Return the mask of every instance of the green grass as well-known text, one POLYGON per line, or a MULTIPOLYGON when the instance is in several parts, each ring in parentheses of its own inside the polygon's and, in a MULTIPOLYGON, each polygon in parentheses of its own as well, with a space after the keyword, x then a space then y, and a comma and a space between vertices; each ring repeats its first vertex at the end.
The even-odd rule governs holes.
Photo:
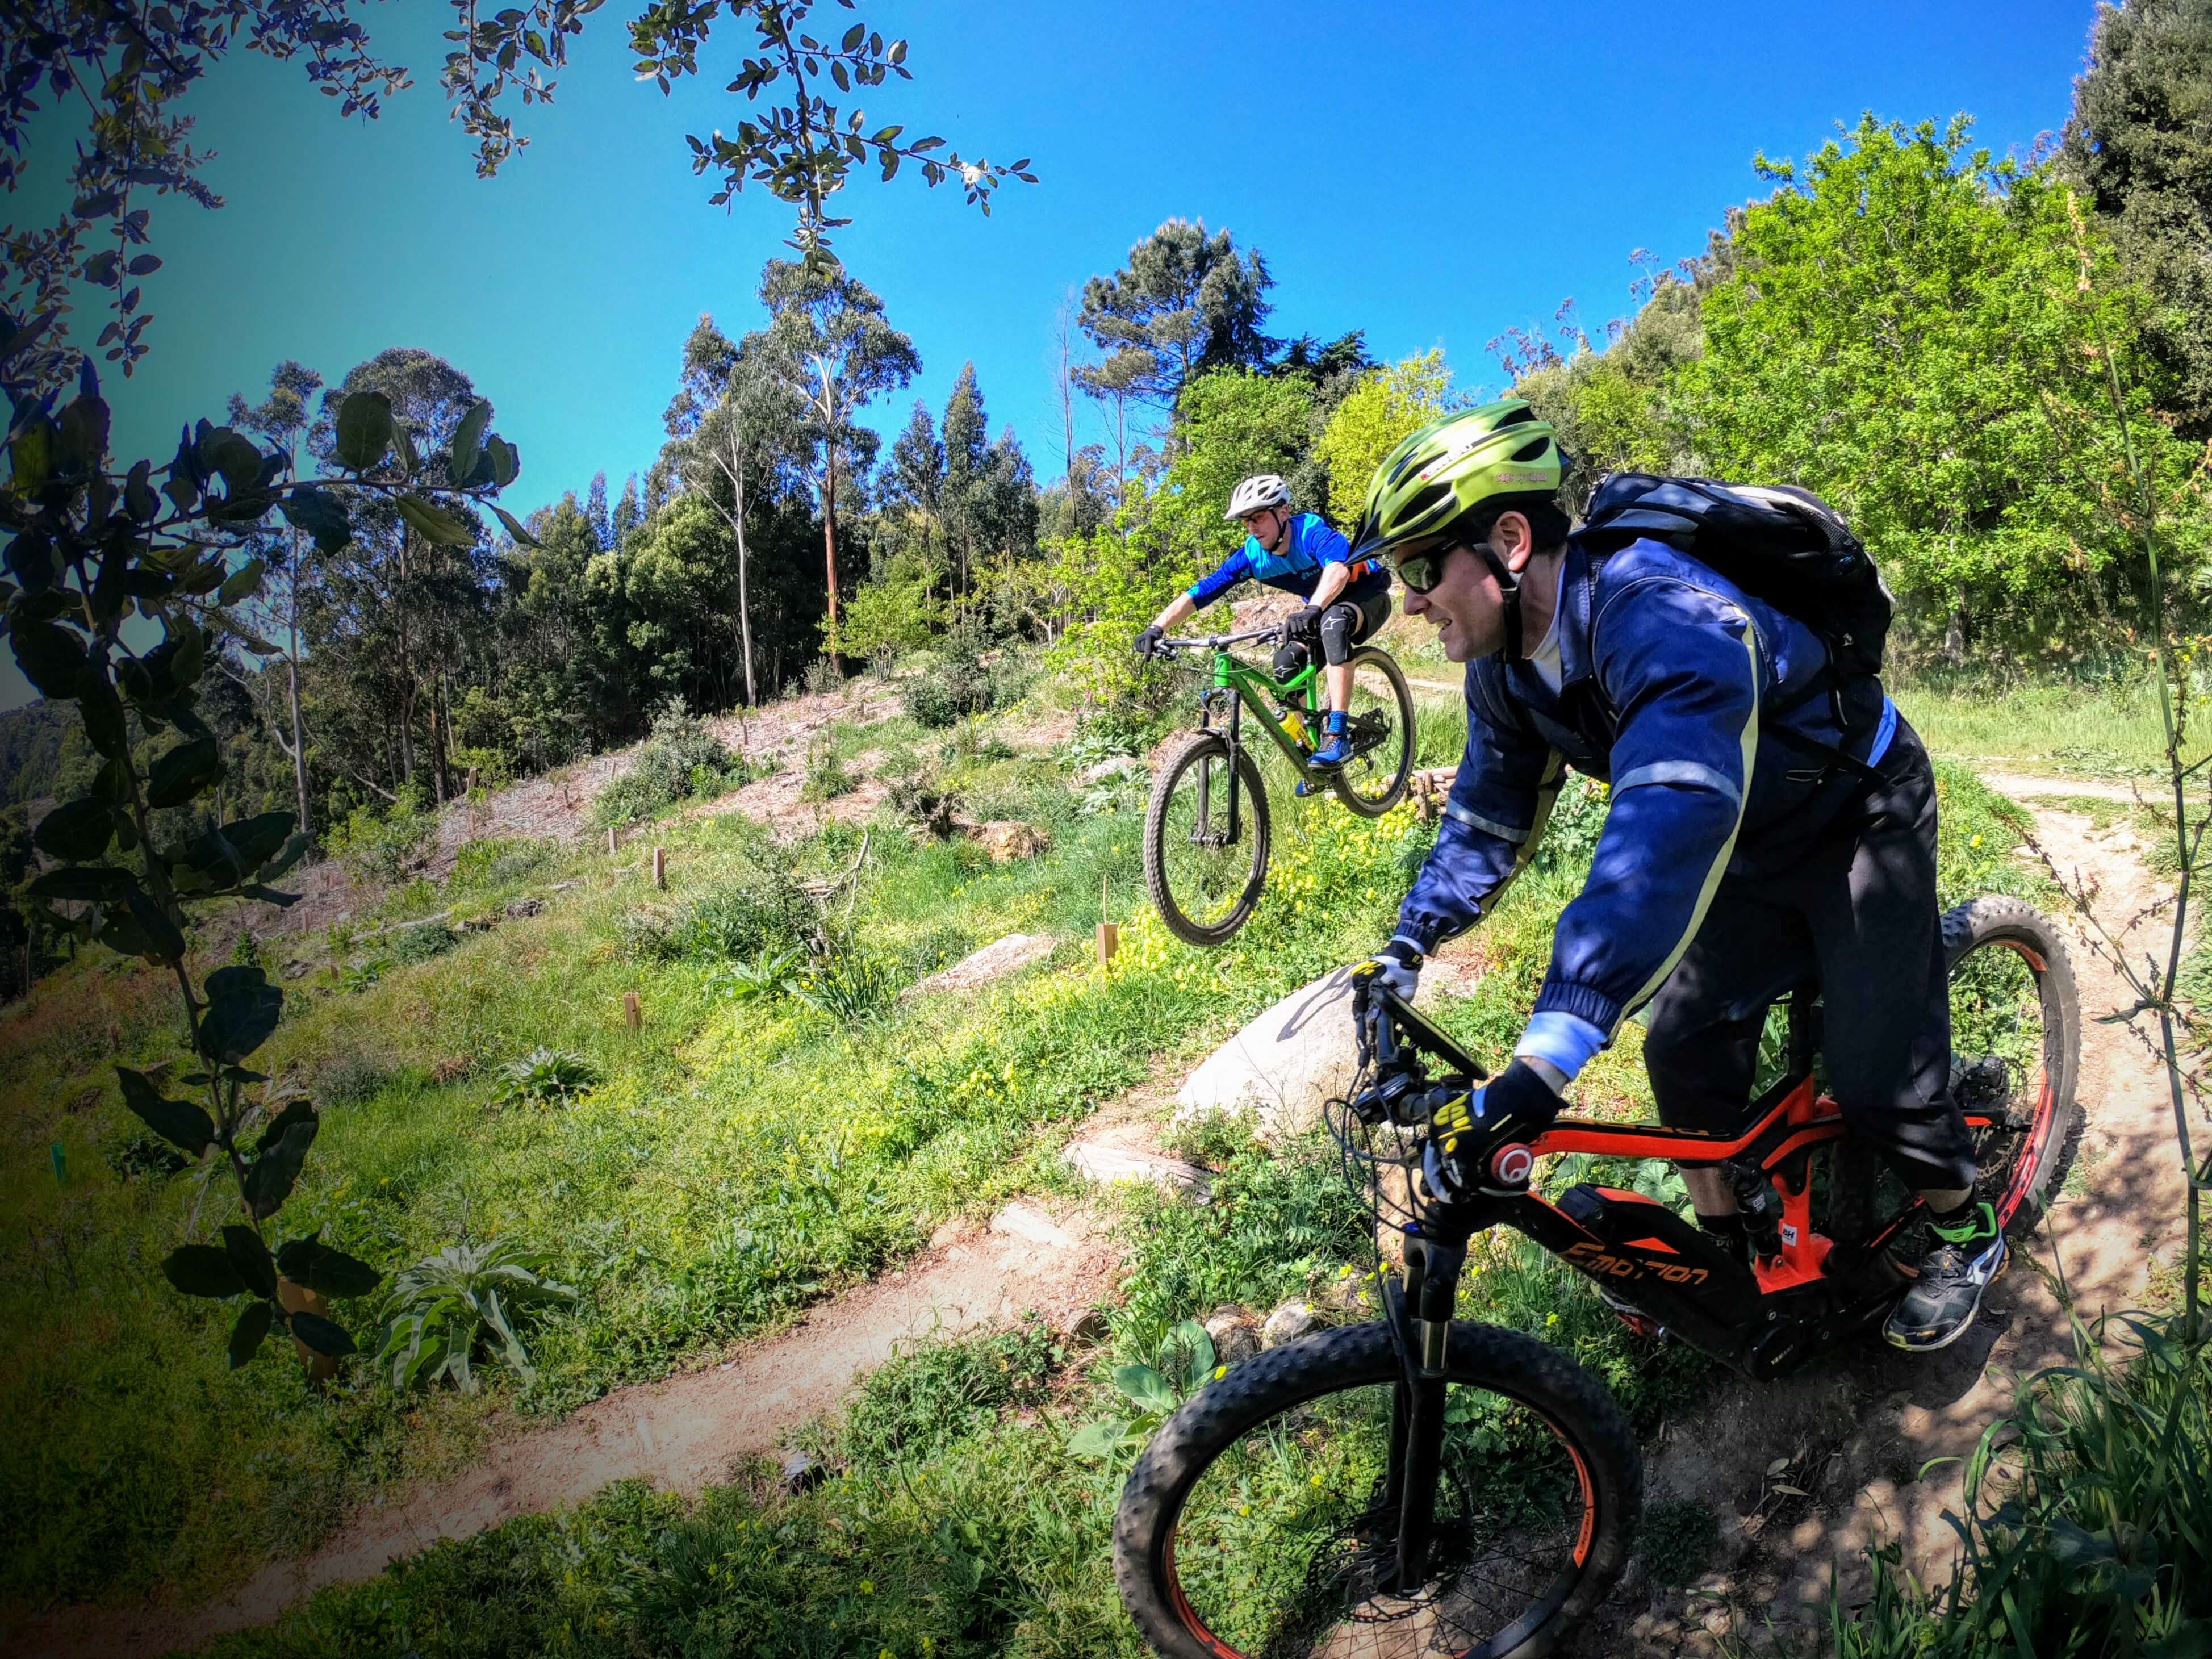
MULTIPOLYGON (((1223 951, 1186 950, 1140 911, 1137 817, 1085 810, 1058 766, 967 733, 865 736, 902 738, 983 816, 1026 817, 1052 837, 1046 856, 997 866, 969 842, 920 843, 879 819, 857 888, 834 899, 836 925, 911 981, 1008 931, 1050 931, 1070 943, 1051 963, 995 988, 905 1000, 857 1031, 788 1000, 730 1000, 713 961, 693 953, 635 955, 623 943, 771 866, 803 878, 849 870, 864 832, 844 825, 780 848, 737 817, 665 825, 671 891, 597 853, 483 852, 445 891, 398 895, 397 908, 489 918, 512 896, 579 880, 545 910, 406 963, 380 939, 339 953, 392 961, 373 987, 346 992, 321 968, 303 979, 264 1061, 314 1083, 331 1109, 283 1231, 308 1231, 392 1270, 462 1237, 512 1237, 543 1251, 581 1299, 529 1328, 533 1385, 495 1372, 483 1397, 398 1395, 359 1365, 318 1395, 275 1345, 246 1372, 224 1367, 216 1309, 176 1297, 152 1267, 170 1246, 224 1219, 220 1183, 197 1212, 198 1175, 124 1174, 139 1127, 115 1103, 111 1058, 142 1064, 176 1054, 172 991, 134 969, 84 960, 0 1027, 14 1135, 5 1146, 4 1375, 18 1430, 0 1448, 0 1602, 129 1598, 164 1584, 195 1600, 327 1534, 350 1504, 471 1457, 495 1407, 548 1416, 776 1322, 913 1250, 942 1219, 1068 1181, 1055 1150, 1091 1108, 1382 936, 1427 840, 1406 811, 1371 825, 1278 787, 1273 886, 1254 925, 1223 951), (496 1105, 499 1067, 541 1045, 579 1054, 602 1079, 589 1096, 545 1110, 496 1105), (1083 962, 1103 889, 1124 945, 1110 974, 1083 962), (623 992, 642 996, 643 1032, 621 1027, 623 992), (64 1146, 70 1181, 54 1181, 51 1143, 64 1146)), ((1130 1200, 1133 1271, 1104 1354, 1054 1356, 1029 1338, 887 1370, 837 1434, 838 1479, 795 1499, 743 1481, 690 1506, 619 1489, 568 1518, 523 1521, 315 1607, 230 1651, 289 1653, 675 1651, 768 1627, 793 1651, 1089 1653, 1132 1651, 1103 1559, 1115 1480, 1060 1453, 1067 1430, 1111 1406, 1104 1361, 1143 1357, 1176 1320, 1323 1288, 1363 1259, 1361 1227, 1330 1156, 1263 1157, 1222 1138, 1214 1204, 1130 1200)), ((1638 1344, 1558 1264, 1516 1245, 1487 1256, 1467 1285, 1467 1310, 1568 1346, 1645 1424, 1696 1388, 1702 1362, 1638 1344)), ((1562 816, 1559 836, 1480 936, 1494 970, 1445 1023, 1483 1052, 1510 1042, 1545 970, 1552 918, 1576 889, 1603 805, 1594 794, 1562 816)), ((2033 885, 2006 852, 2018 811, 1944 769, 1946 895, 2033 885)), ((1585 1099, 1624 1115, 1648 1110, 1634 1028, 1586 1074, 1585 1099)), ((373 1306, 338 1310, 367 1338, 373 1306)))
MULTIPOLYGON (((502 1379, 480 1404, 393 1394, 357 1365, 325 1395, 311 1395, 276 1346, 235 1376, 221 1359, 220 1308, 176 1297, 153 1266, 183 1236, 205 1237, 228 1215, 222 1182, 193 1214, 198 1174, 126 1178, 110 1165, 140 1129, 116 1104, 109 1054, 142 1064, 176 1054, 167 989, 135 969, 80 963, 1 1030, 14 1115, 3 1212, 15 1258, 0 1296, 19 1430, 0 1450, 1 1601, 16 1603, 137 1595, 162 1583, 198 1597, 234 1582, 265 1554, 310 1547, 355 1500, 469 1456, 492 1404, 558 1413, 625 1382, 664 1375, 685 1355, 766 1327, 916 1249, 939 1222, 1066 1179, 1052 1153, 1091 1107, 1143 1078, 1153 1056, 1221 1031, 1382 934, 1422 834, 1406 814, 1378 827, 1323 804, 1279 799, 1276 894, 1233 948, 1200 954, 1135 920, 1111 974, 1085 965, 1101 901, 1128 923, 1140 891, 1137 819, 1128 811, 1082 815, 1053 763, 966 739, 942 765, 978 811, 1037 822, 1053 838, 1045 857, 994 866, 972 842, 923 843, 879 823, 857 888, 833 901, 833 923, 908 983, 1004 933, 1050 931, 1070 942, 1054 964, 980 992, 907 1000, 858 1031, 790 1000, 736 1003, 720 994, 714 961, 631 953, 641 912, 668 915, 769 863, 826 878, 852 867, 863 832, 842 826, 778 848, 737 817, 665 825, 669 892, 586 851, 510 884, 435 896, 489 915, 512 892, 582 880, 538 916, 459 934, 449 949, 404 963, 380 939, 359 947, 391 965, 367 988, 348 992, 324 971, 292 981, 289 1017, 257 1064, 343 1084, 284 1222, 393 1270, 463 1237, 512 1237, 550 1255, 550 1273, 584 1292, 574 1310, 543 1316, 527 1334, 538 1377, 520 1390, 502 1379), (499 1067, 541 1046, 579 1054, 603 1079, 588 1096, 545 1111, 496 1104, 499 1067), (641 995, 643 1031, 622 1028, 621 996, 641 995), (62 1144, 71 1181, 55 1183, 49 1143, 62 1144)), ((367 1302, 338 1310, 367 1338, 375 1310, 367 1302)))
MULTIPOLYGON (((2119 779, 2156 776, 2162 771, 2165 742, 2154 684, 2146 679, 2079 684, 2056 682, 1996 689, 1925 676, 1892 685, 1895 702, 1934 751, 1966 759, 2002 760, 2030 772, 2119 779)), ((2205 754, 2212 727, 2199 714, 2185 757, 2193 761, 2205 754)))

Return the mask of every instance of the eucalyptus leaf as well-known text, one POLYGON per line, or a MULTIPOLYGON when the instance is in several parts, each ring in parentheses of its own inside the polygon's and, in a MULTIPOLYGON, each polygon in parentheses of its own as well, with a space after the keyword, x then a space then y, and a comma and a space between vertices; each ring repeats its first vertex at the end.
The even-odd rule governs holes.
POLYGON ((193 1103, 167 1098, 148 1076, 129 1067, 116 1067, 124 1103, 156 1133, 196 1158, 203 1154, 216 1135, 215 1125, 205 1110, 193 1103))
POLYGON ((356 1345, 343 1328, 324 1316, 305 1310, 290 1315, 289 1325, 292 1334, 313 1352, 326 1358, 343 1358, 357 1352, 356 1345))
POLYGON ((56 807, 41 819, 32 836, 33 846, 50 857, 71 862, 85 862, 102 857, 114 840, 116 815, 107 803, 96 799, 80 799, 56 807))
POLYGON ((252 1228, 234 1223, 222 1227, 225 1254, 245 1285, 256 1295, 272 1299, 276 1297, 277 1275, 275 1262, 264 1243, 252 1228))
POLYGON ((279 502, 280 511, 289 523, 309 535, 320 552, 330 555, 343 550, 352 538, 352 525, 344 502, 334 493, 312 485, 289 490, 279 502))
POLYGON ((358 472, 366 472, 381 462, 392 447, 395 424, 389 398, 383 392, 356 392, 344 398, 336 418, 333 455, 341 465, 358 472))
POLYGON ((162 1272, 176 1290, 187 1296, 220 1299, 241 1293, 248 1288, 224 1249, 205 1245, 185 1245, 173 1251, 161 1262, 162 1272))
POLYGON ((234 1326, 228 1344, 228 1360, 232 1370, 240 1369, 255 1357, 270 1330, 274 1317, 274 1310, 267 1300, 256 1299, 243 1309, 234 1326))
POLYGON ((445 545, 471 546, 476 538, 473 530, 460 518, 437 503, 425 497, 409 495, 397 498, 396 507, 409 526, 428 540, 445 545))
POLYGON ((195 738, 178 744, 155 759, 149 769, 146 793, 147 804, 153 808, 174 807, 190 800, 211 784, 222 768, 220 750, 213 737, 195 738))
POLYGON ((205 986, 210 1002, 198 1033, 202 1054, 220 1063, 237 1064, 259 1048, 274 1030, 283 1013, 283 994, 280 988, 267 982, 265 975, 258 967, 233 966, 220 969, 210 975, 205 986))
POLYGON ((291 1125, 275 1145, 252 1160, 244 1182, 245 1196, 250 1211, 257 1218, 267 1218, 281 1207, 295 1183, 319 1126, 312 1120, 291 1125))
POLYGON ((81 866, 49 872, 33 878, 24 890, 33 898, 119 904, 137 886, 137 878, 131 872, 108 866, 81 866))
POLYGON ((479 400, 470 408, 453 434, 449 450, 448 473, 450 482, 458 486, 467 483, 474 472, 493 409, 488 401, 479 400))

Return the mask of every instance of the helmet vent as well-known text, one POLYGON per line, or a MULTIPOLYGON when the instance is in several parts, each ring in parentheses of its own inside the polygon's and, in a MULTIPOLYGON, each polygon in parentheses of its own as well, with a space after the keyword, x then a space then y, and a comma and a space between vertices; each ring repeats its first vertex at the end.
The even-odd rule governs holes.
POLYGON ((1532 407, 1525 403, 1521 403, 1498 417, 1493 425, 1498 429, 1517 424, 1534 421, 1536 417, 1532 407))
POLYGON ((1535 460, 1544 455, 1551 443, 1548 438, 1540 438, 1517 450, 1510 456, 1514 462, 1527 462, 1535 460))

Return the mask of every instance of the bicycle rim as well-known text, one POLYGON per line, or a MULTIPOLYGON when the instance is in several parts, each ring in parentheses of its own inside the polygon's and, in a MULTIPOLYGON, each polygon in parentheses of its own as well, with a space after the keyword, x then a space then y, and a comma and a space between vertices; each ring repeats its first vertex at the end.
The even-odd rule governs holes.
POLYGON ((1268 854, 1267 805, 1257 774, 1248 756, 1233 769, 1225 742, 1205 735, 1190 742, 1171 758, 1158 785, 1147 814, 1146 849, 1148 884, 1162 919, 1177 936, 1200 945, 1220 943, 1240 927, 1262 890, 1268 854), (1231 787, 1237 791, 1235 835, 1231 836, 1231 787))
POLYGON ((1395 1380, 1387 1378, 1322 1395, 1273 1415, 1233 1443, 1202 1472, 1176 1518, 1166 1559, 1175 1600, 1188 1626, 1212 1636, 1215 1652, 1251 1659, 1327 1654, 1334 1659, 1407 1659, 1415 1655, 1497 1655, 1521 1650, 1555 1618, 1584 1571, 1596 1515, 1589 1474, 1577 1449, 1527 1403, 1473 1384, 1449 1383, 1436 1534, 1424 1579, 1408 1593, 1395 1586, 1398 1521, 1388 1478, 1395 1380))
POLYGON ((1353 675, 1347 715, 1356 753, 1332 778, 1333 788, 1346 805, 1364 816, 1379 816, 1402 798, 1414 761, 1415 721, 1410 692, 1394 659, 1379 650, 1363 648, 1352 655, 1353 675))

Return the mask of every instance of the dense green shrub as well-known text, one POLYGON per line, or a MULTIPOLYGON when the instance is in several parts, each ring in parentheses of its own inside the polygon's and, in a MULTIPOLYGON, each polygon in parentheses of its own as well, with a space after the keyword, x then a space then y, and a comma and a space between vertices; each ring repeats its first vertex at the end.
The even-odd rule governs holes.
POLYGON ((1033 1315, 1017 1330, 926 1343, 899 1354, 868 1376, 848 1409, 838 1446, 854 1463, 880 1466, 931 1455, 955 1439, 987 1431, 1004 1407, 1036 1403, 1042 1397, 1061 1351, 1042 1321, 1033 1315))
POLYGON ((757 958, 764 951, 782 951, 802 947, 815 935, 820 915, 811 898, 786 870, 760 868, 740 878, 717 884, 688 901, 674 915, 668 930, 668 956, 707 959, 757 958))
POLYGON ((457 884, 492 886, 521 879, 541 871, 555 861, 558 850, 556 842, 546 839, 487 837, 470 840, 458 849, 452 880, 457 884))
POLYGON ((672 700, 655 719, 652 734, 640 747, 629 769, 600 791, 592 802, 592 821, 601 826, 618 826, 656 815, 682 799, 718 792, 727 784, 744 782, 750 774, 685 706, 680 697, 672 700))
POLYGON ((981 642, 973 629, 962 628, 945 636, 936 660, 909 681, 901 698, 905 713, 920 725, 929 729, 950 728, 964 717, 986 712, 994 705, 994 681, 982 657, 981 642))
POLYGON ((419 784, 409 783, 401 788, 397 798, 383 808, 369 805, 355 809, 343 822, 325 833, 325 851, 342 864, 356 881, 397 882, 417 865, 436 830, 436 817, 426 809, 426 799, 419 784))
POLYGON ((408 965, 430 961, 459 944, 460 934, 441 921, 402 929, 392 935, 390 943, 391 958, 396 965, 408 965))

